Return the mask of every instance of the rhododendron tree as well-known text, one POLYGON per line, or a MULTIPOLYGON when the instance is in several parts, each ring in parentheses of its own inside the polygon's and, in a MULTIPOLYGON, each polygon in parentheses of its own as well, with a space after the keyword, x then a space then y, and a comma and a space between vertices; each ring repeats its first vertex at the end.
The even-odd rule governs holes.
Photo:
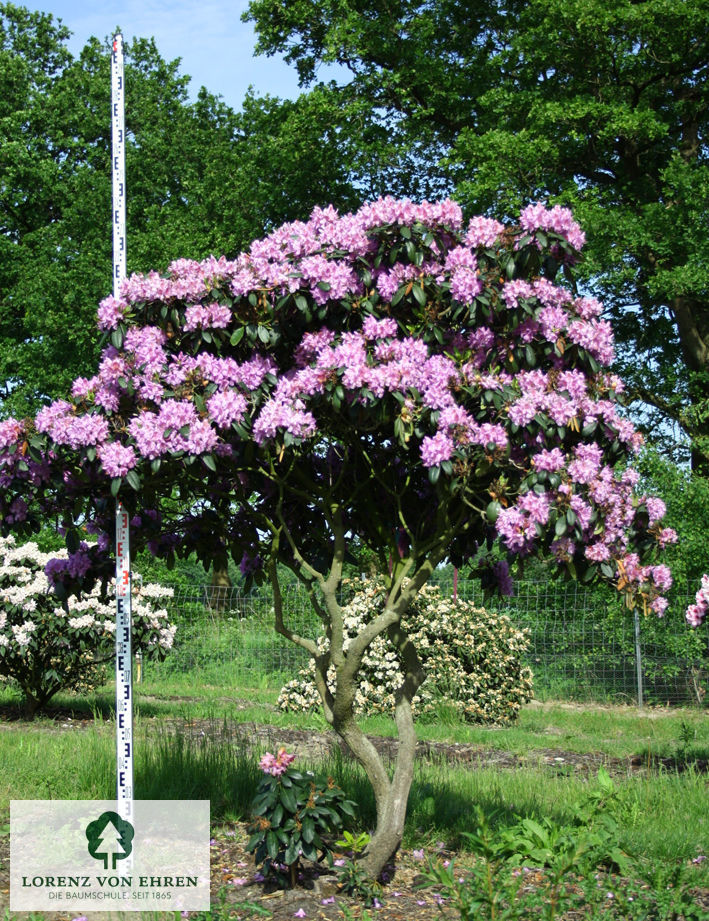
MULTIPOLYGON (((8 679, 21 688, 24 700, 24 716, 30 720, 60 690, 90 691, 100 681, 102 664, 113 661, 115 654, 115 604, 109 599, 100 597, 97 588, 64 607, 51 590, 47 573, 67 556, 66 551, 43 553, 33 541, 18 545, 11 536, 0 540, 0 679, 8 679)), ((176 627, 170 623, 166 609, 159 605, 174 593, 171 588, 151 583, 134 590, 132 611, 133 621, 133 648, 149 658, 163 659, 172 646, 176 627)))
POLYGON ((270 578, 277 631, 311 653, 325 716, 365 768, 376 795, 377 823, 365 860, 367 870, 376 875, 401 841, 416 742, 411 703, 424 677, 419 655, 407 632, 407 608, 440 561, 469 562, 503 578, 499 551, 513 559, 543 552, 578 579, 608 578, 633 603, 662 615, 671 574, 654 553, 676 535, 662 525, 663 503, 633 492, 638 478, 626 464, 642 440, 617 407, 622 383, 606 369, 613 357, 613 334, 596 299, 576 295, 571 274, 585 238, 567 210, 535 204, 525 209, 514 227, 483 216, 465 223, 454 201, 417 204, 386 198, 341 217, 333 208, 317 209, 307 222, 285 224, 235 259, 178 260, 166 275, 134 275, 98 308, 107 343, 96 375, 76 381, 71 395, 42 410, 34 421, 0 422, 0 510, 4 527, 30 533, 48 513, 61 518, 71 554, 50 572, 59 593, 67 594, 112 571, 109 549, 116 495, 132 513, 133 549, 146 546, 169 562, 194 551, 204 560, 238 560, 248 580, 270 578), (394 710, 400 745, 392 775, 356 723, 353 710, 358 670, 370 643, 384 633, 395 647, 404 671, 394 710), (387 578, 387 602, 345 648, 339 588, 352 535, 377 555, 387 578), (290 628, 282 602, 277 564, 289 566, 303 582, 329 642, 326 649, 290 628), (95 547, 80 543, 78 524, 99 536, 95 547), (326 681, 331 665, 337 675, 333 692, 326 681))

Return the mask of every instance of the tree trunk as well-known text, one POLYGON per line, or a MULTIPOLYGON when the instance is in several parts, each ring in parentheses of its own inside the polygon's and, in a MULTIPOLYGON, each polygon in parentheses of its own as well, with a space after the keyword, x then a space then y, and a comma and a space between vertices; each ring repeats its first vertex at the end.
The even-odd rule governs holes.
POLYGON ((33 721, 37 712, 38 712, 45 701, 39 699, 34 696, 29 694, 25 691, 23 696, 22 709, 23 718, 27 721, 33 721))
POLYGON ((401 655, 404 668, 403 682, 396 695, 395 718, 399 741, 393 775, 391 779, 379 754, 357 724, 354 715, 354 690, 357 676, 347 677, 342 681, 342 670, 338 668, 338 682, 332 709, 332 726, 346 743, 367 774, 375 795, 377 824, 361 864, 371 879, 377 879, 386 865, 394 856, 402 841, 409 794, 412 782, 417 741, 412 710, 412 701, 425 676, 419 657, 411 641, 399 622, 394 622, 386 632, 401 655))
POLYGON ((208 603, 210 608, 218 612, 222 612, 227 608, 232 587, 232 582, 229 573, 228 568, 214 563, 212 569, 212 573, 210 581, 208 603))
POLYGON ((374 792, 377 818, 376 827, 362 861, 362 865, 370 879, 377 879, 386 865, 396 853, 402 841, 409 794, 412 782, 416 742, 410 703, 406 702, 399 708, 405 720, 407 711, 411 730, 400 736, 393 778, 389 777, 381 757, 374 746, 364 734, 356 723, 354 717, 335 723, 333 727, 365 770, 374 792))

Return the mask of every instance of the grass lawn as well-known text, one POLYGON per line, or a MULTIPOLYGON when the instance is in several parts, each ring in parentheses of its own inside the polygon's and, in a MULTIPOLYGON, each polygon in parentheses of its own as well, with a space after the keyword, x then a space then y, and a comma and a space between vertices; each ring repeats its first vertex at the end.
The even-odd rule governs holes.
MULTIPOLYGON (((709 719, 703 710, 598 706, 534 702, 524 708, 514 725, 488 727, 463 724, 444 710, 418 725, 419 738, 428 741, 435 756, 418 759, 402 849, 400 880, 416 880, 423 864, 411 855, 444 853, 475 866, 467 833, 474 829, 476 809, 481 808, 494 831, 509 828, 521 819, 550 820, 560 826, 573 822, 576 806, 597 784, 594 765, 606 764, 615 781, 619 846, 650 868, 684 867, 693 889, 709 902, 709 860, 693 862, 709 852, 709 815, 707 791, 709 756, 709 719), (480 767, 456 763, 444 753, 462 748, 491 757, 493 764, 480 767)), ((243 850, 250 804, 260 777, 258 758, 267 738, 271 748, 291 738, 320 738, 328 730, 322 715, 282 713, 275 706, 280 683, 264 680, 251 687, 197 673, 189 676, 152 676, 135 687, 135 786, 137 799, 209 799, 221 873, 231 859, 240 877, 254 872, 251 858, 243 850)), ((3 890, 3 831, 8 832, 10 799, 112 799, 115 785, 114 692, 110 684, 87 699, 59 694, 47 714, 28 724, 18 718, 17 699, 7 688, 0 690, 0 920, 8 903, 3 890)), ((368 782, 359 766, 336 750, 324 760, 309 759, 307 747, 298 765, 328 771, 358 805, 357 831, 372 828, 376 811, 368 782)), ((212 921, 262 917, 280 921, 296 914, 265 900, 254 882, 237 906, 221 904, 211 914, 212 921)), ((408 906, 396 905, 410 921, 438 916, 436 903, 423 901, 411 881, 408 906)), ((368 918, 367 911, 353 902, 334 913, 304 915, 329 919, 368 918)), ((393 724, 383 716, 362 721, 370 735, 392 736, 393 724)), ((631 916, 595 914, 592 908, 588 920, 631 916)), ((56 915, 50 921, 69 921, 73 915, 56 915)), ((126 921, 136 921, 141 913, 129 913, 126 921)), ((161 921, 153 912, 145 921, 161 921)))
MULTIPOLYGON (((709 722, 705 711, 533 703, 523 709, 515 725, 498 727, 479 727, 462 724, 443 712, 439 721, 429 720, 418 726, 420 739, 474 746, 486 751, 516 753, 527 758, 513 770, 490 767, 474 769, 441 761, 419 761, 410 801, 404 845, 418 848, 439 841, 463 850, 475 806, 479 806, 498 823, 509 822, 514 815, 568 821, 576 803, 594 781, 592 775, 574 770, 573 760, 555 765, 543 764, 543 752, 597 753, 617 765, 620 759, 634 759, 640 770, 613 773, 619 790, 620 845, 653 861, 690 860, 709 851, 709 818, 706 765, 709 760, 709 722), (667 758, 669 765, 651 759, 667 758)), ((278 729, 326 731, 322 716, 286 714, 274 708, 278 690, 268 686, 228 688, 204 685, 194 678, 189 681, 147 681, 136 687, 136 798, 210 798, 215 822, 245 820, 258 778, 258 750, 238 743, 224 727, 242 723, 271 726, 271 738, 278 739, 278 729), (189 729, 198 720, 211 727, 203 738, 189 729)), ((11 798, 111 798, 114 794, 114 738, 111 720, 112 690, 109 686, 86 701, 67 695, 56 698, 57 716, 41 717, 30 724, 10 719, 12 696, 6 689, 0 697, 4 718, 0 735, 0 825, 7 820, 11 798)), ((325 766, 358 804, 360 828, 372 827, 375 808, 366 778, 356 764, 335 754, 325 766)), ((362 721, 368 734, 391 735, 393 726, 386 718, 378 717, 362 721)), ((697 867, 697 879, 709 886, 708 861, 697 867)))

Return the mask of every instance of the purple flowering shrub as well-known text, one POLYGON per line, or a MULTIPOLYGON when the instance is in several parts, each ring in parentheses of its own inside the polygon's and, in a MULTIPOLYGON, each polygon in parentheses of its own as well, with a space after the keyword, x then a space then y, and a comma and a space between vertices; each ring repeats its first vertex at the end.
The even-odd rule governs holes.
POLYGON ((629 464, 643 440, 618 408, 623 383, 609 371, 614 337, 598 300, 576 294, 571 276, 585 237, 567 209, 531 204, 513 226, 480 215, 466 222, 458 205, 450 200, 421 204, 384 198, 343 216, 330 207, 277 229, 234 259, 176 260, 165 275, 134 275, 98 307, 106 344, 95 376, 75 381, 71 394, 43 409, 34 420, 0 421, 0 519, 4 532, 33 533, 48 516, 58 517, 67 535, 68 559, 50 573, 56 591, 65 596, 110 575, 115 496, 132 514, 132 546, 172 561, 195 552, 203 563, 241 562, 247 583, 271 578, 277 630, 314 656, 317 684, 326 717, 366 767, 377 798, 379 820, 366 860, 374 874, 399 845, 411 772, 405 769, 389 775, 353 720, 356 675, 369 644, 385 632, 406 664, 396 708, 402 765, 416 750, 410 704, 424 678, 419 656, 406 631, 405 612, 436 566, 445 559, 456 565, 545 554, 576 579, 610 579, 633 605, 662 615, 672 576, 656 554, 677 535, 663 524, 663 503, 635 491, 638 477, 629 464), (343 651, 342 613, 337 593, 354 536, 359 547, 375 552, 389 592, 385 607, 343 651), (289 628, 283 608, 276 564, 289 566, 304 583, 330 642, 327 652, 289 628), (94 546, 80 543, 77 525, 98 536, 94 546), (337 672, 334 695, 326 680, 330 665, 337 672))
MULTIPOLYGON (((90 691, 105 680, 102 664, 113 661, 115 653, 115 602, 99 596, 97 589, 63 607, 50 589, 47 573, 66 553, 42 553, 34 542, 17 544, 12 536, 0 539, 0 680, 7 680, 21 688, 25 704, 25 715, 31 718, 60 690, 90 691)), ((157 584, 146 584, 136 591, 132 600, 133 646, 147 657, 163 659, 172 647, 176 628, 169 620, 167 611, 160 605, 174 590, 157 584)))
MULTIPOLYGON (((235 260, 176 261, 167 275, 136 275, 124 282, 120 298, 106 297, 99 309, 99 326, 110 336, 95 377, 76 380, 70 399, 56 401, 30 421, 5 420, 0 427, 3 526, 29 530, 41 514, 61 509, 71 530, 76 500, 98 534, 110 532, 110 492, 137 508, 133 526, 139 540, 164 557, 197 549, 205 557, 230 551, 240 560, 258 556, 258 526, 278 500, 289 522, 329 531, 315 487, 326 480, 336 492, 351 529, 374 546, 393 543, 388 533, 401 517, 408 542, 422 549, 444 508, 451 523, 450 558, 471 559, 490 519, 505 549, 519 557, 543 549, 579 576, 590 578, 599 571, 662 614, 670 578, 665 566, 641 564, 640 557, 675 538, 661 523, 663 503, 634 493, 635 472, 616 468, 639 448, 641 438, 617 408, 623 383, 605 369, 613 357, 612 331, 596 299, 578 296, 555 280, 559 267, 572 265, 585 239, 566 209, 529 206, 514 229, 480 216, 467 223, 451 200, 433 204, 382 199, 342 218, 331 208, 316 210, 308 222, 284 225, 235 260), (308 473, 302 496, 278 485, 308 473), (193 501, 167 513, 166 500, 185 496, 193 501), (256 497, 253 513, 238 503, 256 497)), ((64 571, 53 573, 54 581, 72 585, 102 566, 99 557, 77 547, 64 571)))
MULTIPOLYGON (((508 616, 489 611, 470 602, 443 597, 438 586, 429 584, 423 587, 407 612, 406 621, 407 631, 419 654, 426 678, 411 702, 414 715, 435 717, 442 705, 470 723, 502 723, 514 720, 523 704, 532 698, 532 672, 521 660, 529 645, 528 631, 515 627, 508 616)), ((380 634, 372 643, 362 659, 354 701, 355 713, 365 715, 380 713, 393 714, 398 690, 404 679, 401 657, 389 639, 380 634)), ((343 609, 344 650, 386 604, 387 591, 383 581, 354 580, 355 595, 343 609)), ((295 678, 282 687, 278 700, 280 709, 292 712, 307 712, 320 709, 321 703, 315 681, 315 662, 311 659, 295 678)), ((334 690, 336 679, 335 667, 330 666, 328 680, 334 690)), ((329 645, 326 636, 318 640, 318 648, 324 652, 329 645)))

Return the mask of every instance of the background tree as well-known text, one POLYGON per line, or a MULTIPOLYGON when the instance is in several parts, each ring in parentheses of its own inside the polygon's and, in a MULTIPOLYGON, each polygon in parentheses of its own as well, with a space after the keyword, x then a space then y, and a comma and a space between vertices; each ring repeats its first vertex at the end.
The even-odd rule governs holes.
POLYGON ((709 473, 709 168, 707 164, 707 127, 709 112, 709 4, 704 0, 569 0, 508 0, 470 4, 461 0, 392 0, 383 4, 372 0, 252 0, 247 16, 255 23, 262 53, 282 52, 297 67, 302 83, 313 84, 320 62, 337 62, 349 70, 352 80, 330 91, 343 107, 366 98, 409 161, 398 174, 405 185, 412 161, 422 188, 452 190, 470 214, 489 210, 510 216, 530 201, 551 199, 571 206, 591 240, 579 273, 584 286, 603 298, 619 342, 617 366, 628 386, 628 399, 655 437, 676 450, 678 434, 691 444, 692 465, 704 474, 709 473))
POLYGON ((135 551, 145 546, 168 560, 196 552, 203 561, 230 555, 253 578, 270 579, 277 631, 312 654, 324 715, 364 767, 376 795, 377 823, 364 864, 376 876, 401 842, 416 745, 411 703, 425 676, 406 618, 411 604, 440 561, 475 560, 479 569, 487 569, 489 544, 517 558, 546 552, 573 577, 609 579, 632 603, 662 614, 671 582, 669 567, 653 563, 656 550, 677 537, 662 525, 664 503, 632 491, 639 475, 624 467, 642 440, 616 409, 620 382, 606 367, 613 357, 612 334, 597 301, 555 284, 556 274, 575 263, 584 237, 567 210, 530 206, 513 227, 479 216, 467 225, 454 201, 417 205, 389 197, 341 218, 333 208, 315 209, 309 221, 285 224, 235 259, 173 262, 168 277, 134 275, 99 307, 99 325, 111 336, 95 376, 75 381, 71 396, 42 409, 33 422, 0 422, 1 527, 31 533, 49 514, 61 517, 70 554, 47 573, 63 596, 109 574, 115 495, 130 510, 135 551), (356 722, 354 706, 360 666, 374 639, 385 634, 402 662, 402 680, 394 699, 399 751, 391 773, 356 722), (341 589, 350 535, 376 555, 386 588, 386 601, 354 635, 346 638, 341 589), (322 627, 304 637, 290 628, 282 600, 279 563, 302 580, 322 627), (78 525, 99 534, 96 546, 81 543, 78 525))
MULTIPOLYGON (((92 38, 75 59, 65 47, 70 34, 47 14, 32 12, 9 3, 0 3, 0 377, 3 412, 30 413, 42 402, 66 392, 77 375, 91 373, 100 351, 94 323, 95 305, 111 288, 110 54, 107 44, 92 38)), ((338 122, 328 101, 317 91, 291 102, 249 94, 238 114, 202 87, 195 102, 188 102, 188 78, 180 73, 179 61, 165 62, 152 40, 140 39, 126 46, 126 122, 128 271, 165 270, 170 261, 187 253, 194 258, 237 253, 252 239, 280 222, 309 214, 314 205, 328 199, 348 208, 360 201, 353 179, 359 154, 351 144, 359 125, 338 122)))

